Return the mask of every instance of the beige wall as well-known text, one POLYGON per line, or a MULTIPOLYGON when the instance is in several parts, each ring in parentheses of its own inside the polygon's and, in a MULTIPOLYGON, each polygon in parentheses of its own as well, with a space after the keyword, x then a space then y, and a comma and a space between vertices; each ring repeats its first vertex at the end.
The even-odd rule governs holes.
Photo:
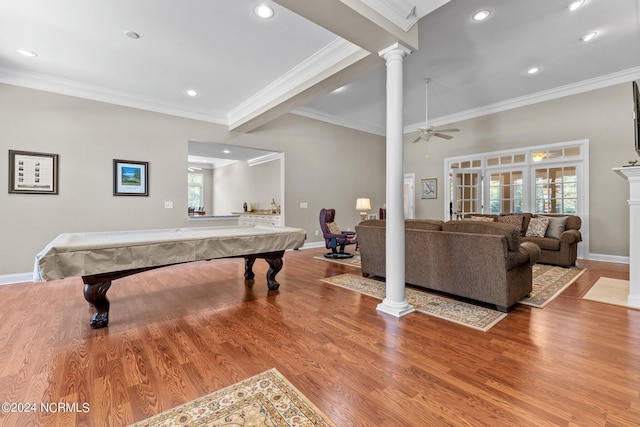
POLYGON ((246 135, 230 134, 224 126, 8 85, 0 84, 0 164, 4 165, 0 177, 0 275, 32 271, 35 254, 58 234, 68 232, 182 227, 208 224, 187 219, 187 143, 189 139, 242 145, 285 153, 285 195, 286 225, 307 229, 308 242, 321 241, 316 235, 320 207, 338 208, 338 222, 345 228, 353 228, 360 218, 355 208, 356 197, 363 195, 371 197, 377 207, 384 200, 384 138, 294 115, 287 115, 246 135), (59 154, 59 195, 8 194, 8 153, 11 149, 59 154), (149 197, 114 197, 112 187, 112 162, 114 158, 149 162, 149 197), (164 209, 164 201, 173 201, 175 209, 164 209), (308 202, 309 209, 300 209, 299 202, 308 202))
POLYGON ((213 179, 214 215, 228 215, 234 212, 242 212, 244 202, 250 203, 253 209, 271 209, 271 200, 275 200, 276 204, 281 204, 281 160, 277 159, 266 163, 250 166, 244 161, 238 161, 214 170, 213 179))
MULTIPOLYGON (((450 142, 434 137, 429 143, 429 157, 425 159, 425 143, 405 143, 405 172, 415 172, 418 185, 422 178, 437 177, 439 183, 446 183, 444 173, 444 158, 486 152, 584 139, 590 140, 589 245, 591 253, 618 256, 629 256, 628 184, 611 170, 637 158, 634 148, 633 109, 631 83, 614 86, 451 124, 461 130, 450 142)), ((437 200, 424 200, 416 193, 416 217, 443 218, 445 185, 439 185, 437 200)))

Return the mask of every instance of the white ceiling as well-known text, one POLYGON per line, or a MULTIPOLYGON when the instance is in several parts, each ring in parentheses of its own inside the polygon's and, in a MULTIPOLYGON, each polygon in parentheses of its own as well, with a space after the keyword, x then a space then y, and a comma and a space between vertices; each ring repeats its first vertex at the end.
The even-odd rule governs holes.
MULTIPOLYGON (((245 132, 288 111, 383 135, 385 119, 385 68, 376 51, 399 31, 381 29, 351 12, 365 6, 358 0, 324 0, 318 3, 289 0, 266 1, 277 11, 272 19, 260 22, 251 12, 259 0, 1 0, 0 5, 0 82, 41 89, 230 125, 230 129, 245 132), (20 48, 38 52, 33 59, 15 53, 20 48), (138 41, 124 36, 126 29, 140 33, 138 41), (184 93, 191 87, 200 93, 192 99, 184 93), (346 84, 343 92, 329 92, 346 84)), ((568 12, 569 0, 444 0, 414 0, 420 16, 443 3, 447 3, 418 21, 419 49, 405 59, 405 129, 424 125, 424 78, 430 78, 429 117, 436 124, 640 78, 640 0, 588 0, 576 12, 568 12), (492 16, 482 24, 470 21, 473 12, 486 8, 493 10, 492 16), (579 40, 582 34, 597 30, 598 36, 588 44, 579 40), (542 70, 534 76, 526 75, 525 70, 534 65, 542 70)), ((411 46, 412 30, 398 37, 411 46)))

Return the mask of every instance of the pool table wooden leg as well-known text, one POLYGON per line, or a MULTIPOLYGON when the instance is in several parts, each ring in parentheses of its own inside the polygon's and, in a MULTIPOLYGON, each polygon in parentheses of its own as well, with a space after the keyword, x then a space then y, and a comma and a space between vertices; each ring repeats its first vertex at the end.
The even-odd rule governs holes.
POLYGON ((255 275, 252 269, 255 262, 256 258, 245 258, 245 271, 244 276, 245 280, 250 280, 254 279, 255 275))
POLYGON ((266 274, 268 288, 271 290, 277 290, 280 285, 275 279, 276 274, 282 269, 283 265, 283 260, 280 256, 280 258, 265 258, 270 267, 266 274))
POLYGON ((111 285, 111 281, 107 281, 103 282, 98 282, 89 284, 85 283, 84 290, 84 296, 87 302, 95 308, 96 312, 90 322, 91 328, 96 329, 103 328, 108 325, 108 317, 110 304, 106 296, 106 294, 111 285))

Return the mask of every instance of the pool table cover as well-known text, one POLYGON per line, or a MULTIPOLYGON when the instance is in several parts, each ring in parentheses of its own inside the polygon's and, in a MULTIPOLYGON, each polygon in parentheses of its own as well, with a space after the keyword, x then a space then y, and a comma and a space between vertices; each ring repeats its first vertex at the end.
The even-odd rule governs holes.
POLYGON ((78 276, 85 276, 118 271, 175 264, 203 260, 265 253, 300 248, 306 239, 306 230, 296 228, 268 226, 224 226, 222 227, 203 227, 145 230, 74 233, 64 233, 59 235, 42 250, 36 257, 34 272, 34 281, 46 281, 78 276))

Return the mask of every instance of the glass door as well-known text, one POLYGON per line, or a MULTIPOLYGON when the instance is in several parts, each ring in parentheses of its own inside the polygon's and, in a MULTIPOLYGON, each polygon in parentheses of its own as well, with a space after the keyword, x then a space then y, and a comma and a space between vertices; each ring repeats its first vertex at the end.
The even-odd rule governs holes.
POLYGON ((481 213, 483 208, 482 203, 482 175, 481 170, 471 169, 453 169, 450 176, 451 180, 450 210, 449 214, 451 219, 462 219, 466 214, 481 213))

